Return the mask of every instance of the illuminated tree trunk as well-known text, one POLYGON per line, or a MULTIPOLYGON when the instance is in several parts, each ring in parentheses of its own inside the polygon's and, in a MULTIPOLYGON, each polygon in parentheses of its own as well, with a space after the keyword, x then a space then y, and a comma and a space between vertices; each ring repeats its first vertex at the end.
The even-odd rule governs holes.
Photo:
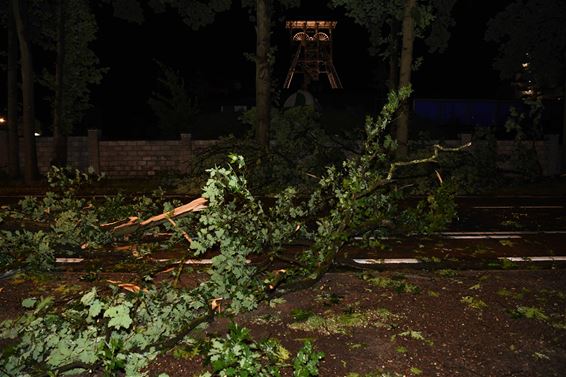
POLYGON ((17 111, 18 95, 17 72, 17 56, 18 52, 17 39, 17 33, 15 23, 13 17, 12 7, 9 3, 8 10, 8 45, 7 68, 7 114, 8 136, 8 175, 13 178, 19 176, 20 172, 19 159, 18 113, 17 111))
MULTIPOLYGON (((413 45, 415 34, 413 11, 416 5, 416 0, 405 0, 405 5, 402 26, 402 44, 399 79, 399 88, 407 86, 411 84, 411 69, 413 58, 413 45)), ((397 121, 396 138, 398 143, 397 158, 403 158, 407 157, 408 151, 409 112, 408 103, 404 103, 402 107, 397 121)))
POLYGON ((269 128, 270 124, 271 86, 271 75, 268 55, 270 44, 270 25, 271 21, 270 8, 270 0, 257 0, 256 15, 257 20, 256 65, 256 140, 265 150, 269 150, 269 128))
POLYGON ((52 164, 59 166, 65 166, 67 162, 67 131, 63 123, 64 113, 64 77, 65 55, 65 16, 66 0, 59 0, 57 6, 57 57, 56 68, 55 105, 53 117, 53 132, 55 148, 55 155, 52 164))

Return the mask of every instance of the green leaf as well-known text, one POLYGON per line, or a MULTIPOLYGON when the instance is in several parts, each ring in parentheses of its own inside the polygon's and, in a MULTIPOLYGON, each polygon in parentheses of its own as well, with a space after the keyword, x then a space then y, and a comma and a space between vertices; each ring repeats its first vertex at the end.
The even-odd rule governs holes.
POLYGON ((60 342, 55 350, 52 351, 47 360, 49 365, 58 366, 68 362, 68 359, 72 357, 72 351, 69 347, 69 341, 65 342, 60 342))
POLYGON ((97 353, 95 349, 91 350, 87 349, 83 349, 78 355, 80 361, 87 364, 93 364, 98 360, 97 353))
POLYGON ((102 302, 98 300, 95 300, 91 305, 89 309, 89 317, 93 318, 99 315, 103 307, 102 302))
POLYGON ((108 325, 109 327, 113 327, 117 329, 121 327, 125 328, 125 329, 129 328, 132 323, 132 319, 130 318, 129 311, 129 307, 124 304, 119 305, 111 307, 107 309, 104 313, 103 317, 110 318, 108 325))
POLYGON ((96 296, 96 289, 97 288, 93 287, 90 292, 87 293, 81 297, 81 302, 83 305, 88 306, 93 302, 96 296))
POLYGON ((22 307, 27 308, 25 309, 30 309, 34 307, 38 300, 35 298, 27 298, 22 301, 22 307))
POLYGON ((416 375, 420 375, 422 374, 422 370, 418 368, 414 367, 411 367, 410 370, 412 374, 416 375))

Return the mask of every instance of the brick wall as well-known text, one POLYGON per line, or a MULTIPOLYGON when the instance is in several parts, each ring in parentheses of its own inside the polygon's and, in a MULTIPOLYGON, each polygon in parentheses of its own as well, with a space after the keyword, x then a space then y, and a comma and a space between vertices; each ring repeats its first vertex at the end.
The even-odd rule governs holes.
MULTIPOLYGON (((70 137, 68 141, 68 153, 67 157, 69 166, 83 170, 87 169, 89 165, 88 158, 87 137, 70 137)), ((36 137, 36 151, 38 162, 38 167, 41 174, 45 174, 49 170, 50 164, 54 156, 54 143, 52 137, 36 137)), ((0 171, 7 171, 8 159, 8 143, 7 132, 0 130, 0 171)), ((23 148, 23 139, 20 137, 19 149, 20 147, 20 166, 24 165, 23 148)))
MULTIPOLYGON (((545 140, 535 141, 535 148, 542 170, 542 175, 549 176, 559 174, 561 169, 561 151, 558 138, 558 135, 546 135, 545 140)), ((497 141, 497 153, 501 156, 509 157, 513 154, 515 147, 514 141, 508 140, 510 141, 497 141)), ((529 141, 525 141, 524 144, 526 148, 531 148, 533 143, 529 141)), ((510 168, 510 166, 502 166, 505 167, 510 168)))
MULTIPOLYGON (((86 170, 89 166, 88 161, 87 137, 82 137, 76 136, 74 137, 69 137, 67 144, 67 160, 69 166, 82 170, 86 170)), ((38 167, 41 174, 45 174, 49 170, 54 154, 54 139, 51 137, 36 137, 36 150, 38 162, 38 167)), ((23 150, 23 140, 20 140, 20 151, 23 150)), ((20 164, 23 165, 23 160, 22 153, 20 153, 20 164)))
POLYGON ((2 172, 7 171, 8 165, 8 132, 0 129, 0 172, 2 172))
POLYGON ((100 141, 100 170, 109 176, 116 177, 151 176, 161 171, 182 171, 183 159, 186 154, 183 148, 184 145, 178 140, 170 141, 100 141))
POLYGON ((216 140, 203 140, 193 141, 190 134, 182 134, 180 140, 105 141, 100 139, 100 133, 91 129, 89 133, 89 147, 92 152, 89 158, 90 163, 97 171, 102 172, 109 177, 119 178, 152 176, 161 172, 174 172, 183 173, 189 171, 190 161, 196 153, 200 153, 216 143, 216 140))
MULTIPOLYGON (((190 134, 183 134, 179 140, 107 141, 101 139, 100 131, 95 130, 89 130, 88 136, 74 136, 68 137, 68 153, 67 157, 69 166, 84 170, 91 166, 98 172, 104 172, 109 178, 119 178, 151 176, 159 172, 173 171, 182 173, 188 171, 190 161, 194 153, 201 153, 218 141, 214 140, 201 140, 193 141, 190 134)), ((41 174, 47 173, 54 155, 54 139, 50 137, 36 137, 36 149, 38 160, 38 167, 41 174)), ((0 171, 5 171, 7 167, 7 133, 0 129, 0 171)), ((23 139, 20 139, 20 166, 23 166, 23 139)))
MULTIPOLYGON (((189 172, 190 160, 218 142, 214 140, 192 140, 191 134, 183 134, 179 140, 154 141, 102 141, 99 130, 89 130, 88 136, 74 137, 68 137, 68 160, 70 166, 85 170, 90 166, 94 167, 96 172, 104 172, 109 178, 119 178, 152 176, 161 172, 173 171, 182 173, 189 172)), ((550 176, 560 174, 560 147, 557 135, 547 135, 544 141, 536 141, 536 147, 538 156, 545 175, 550 176)), ((53 137, 36 137, 38 162, 40 173, 44 174, 48 171, 53 155, 53 137)), ((0 130, 0 170, 7 170, 7 136, 5 131, 0 130)), ((509 155, 514 149, 514 141, 498 141, 498 155, 509 155)), ((449 146, 461 145, 471 140, 471 135, 461 135, 461 140, 448 140, 443 143, 449 146)), ((23 147, 21 142, 20 151, 23 147)))

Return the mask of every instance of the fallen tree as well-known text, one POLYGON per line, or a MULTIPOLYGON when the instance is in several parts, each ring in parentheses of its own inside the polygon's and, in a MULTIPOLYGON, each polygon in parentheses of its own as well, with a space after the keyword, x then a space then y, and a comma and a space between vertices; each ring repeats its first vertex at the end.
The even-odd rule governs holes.
POLYGON ((20 319, 2 324, 1 338, 17 339, 15 344, 2 353, 4 372, 9 375, 42 375, 102 368, 108 374, 123 370, 128 375, 138 375, 151 359, 186 339, 197 325, 211 320, 219 310, 228 315, 254 309, 259 302, 271 296, 310 286, 318 281, 333 265, 340 250, 357 237, 373 243, 380 237, 394 233, 425 233, 439 230, 451 220, 455 213, 451 187, 439 177, 438 184, 423 201, 414 207, 405 207, 399 204, 405 196, 405 184, 401 185, 395 178, 397 169, 436 162, 440 152, 456 152, 467 146, 449 149, 436 145, 430 157, 409 161, 391 161, 396 143, 384 132, 401 102, 408 97, 410 90, 406 88, 391 94, 379 117, 366 120, 366 137, 362 154, 344 162, 341 167, 329 167, 308 197, 298 197, 295 188, 287 188, 276 196, 273 205, 266 207, 250 192, 243 172, 245 165, 243 157, 232 154, 229 165, 211 169, 201 198, 142 221, 135 217, 120 222, 103 224, 103 228, 116 238, 167 223, 181 231, 189 245, 187 257, 196 258, 211 250, 215 250, 208 279, 192 290, 178 289, 166 285, 158 287, 151 285, 127 294, 114 288, 109 295, 101 295, 94 289, 83 295, 80 301, 66 308, 52 308, 50 299, 28 301, 24 305, 31 310, 20 319), (307 246, 292 255, 287 254, 287 245, 301 241, 307 246), (249 264, 248 257, 253 254, 264 256, 262 264, 249 264), (185 228, 184 218, 192 219, 190 230, 185 228), (278 267, 282 261, 286 263, 286 269, 278 267))

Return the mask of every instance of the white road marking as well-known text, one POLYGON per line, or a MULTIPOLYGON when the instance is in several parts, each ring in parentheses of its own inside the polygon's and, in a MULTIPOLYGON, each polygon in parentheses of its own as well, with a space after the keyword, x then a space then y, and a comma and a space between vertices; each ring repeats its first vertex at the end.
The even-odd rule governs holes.
POLYGON ((555 234, 566 234, 566 230, 543 230, 541 231, 490 231, 484 232, 480 231, 474 232, 468 232, 464 231, 458 232, 441 232, 437 234, 443 237, 450 239, 519 239, 523 238, 522 236, 532 235, 555 234))
POLYGON ((471 208, 476 209, 511 209, 515 208, 522 209, 562 209, 565 207, 561 205, 524 205, 522 206, 474 206, 471 208))
MULTIPOLYGON (((212 264, 212 259, 189 259, 184 261, 184 264, 193 265, 207 265, 212 264)), ((180 263, 180 260, 174 259, 155 259, 155 261, 160 262, 172 262, 176 264, 180 263)), ((246 262, 247 264, 251 263, 251 260, 247 259, 246 262)))
POLYGON ((460 235, 446 235, 445 238, 452 239, 520 239, 523 237, 520 235, 460 235))
POLYGON ((532 256, 528 257, 498 257, 498 259, 503 260, 507 260, 515 262, 537 262, 558 261, 566 261, 566 256, 532 256))
POLYGON ((353 259, 354 262, 360 264, 416 264, 421 263, 423 262, 419 260, 414 258, 384 258, 382 259, 353 259))
POLYGON ((563 209, 564 207, 565 206, 557 205, 546 205, 536 206, 533 205, 529 206, 520 206, 517 208, 524 209, 563 209))
MULTIPOLYGON (((424 263, 420 260, 415 258, 382 258, 378 259, 372 258, 356 258, 352 260, 359 264, 415 264, 424 263)), ((514 262, 537 262, 560 261, 566 261, 566 256, 532 256, 526 257, 510 256, 508 257, 498 257, 499 260, 508 260, 514 262)), ((183 262, 186 264, 201 265, 212 264, 212 259, 190 259, 183 262)), ((79 263, 85 260, 83 258, 56 258, 56 263, 79 263)), ((161 262, 172 261, 172 259, 158 259, 157 261, 161 262)), ((250 260, 246 260, 246 263, 250 263, 250 260)))
POLYGON ((514 206, 474 206, 473 209, 510 209, 514 208, 514 206))
MULTIPOLYGON (((418 264, 424 262, 420 260, 415 258, 388 258, 376 259, 356 258, 352 260, 356 263, 361 264, 373 265, 372 264, 380 265, 385 264, 418 264)), ((566 261, 566 256, 541 256, 519 257, 498 257, 499 260, 507 260, 515 262, 537 262, 560 261, 566 261)))
MULTIPOLYGON (((450 239, 521 239, 522 236, 529 235, 556 234, 566 234, 566 230, 549 230, 545 231, 462 231, 444 232, 434 233, 437 235, 450 239)), ((379 237, 380 240, 389 240, 398 239, 398 237, 379 237)), ((362 237, 354 237, 355 240, 362 240, 362 237)), ((370 237, 369 240, 375 240, 375 237, 370 237)))
POLYGON ((84 258, 56 258, 55 262, 58 263, 80 263, 84 261, 84 258))
POLYGON ((509 235, 526 235, 549 234, 566 234, 566 230, 543 230, 539 231, 456 231, 440 232, 436 234, 443 236, 473 236, 471 235, 480 236, 486 236, 509 235))

